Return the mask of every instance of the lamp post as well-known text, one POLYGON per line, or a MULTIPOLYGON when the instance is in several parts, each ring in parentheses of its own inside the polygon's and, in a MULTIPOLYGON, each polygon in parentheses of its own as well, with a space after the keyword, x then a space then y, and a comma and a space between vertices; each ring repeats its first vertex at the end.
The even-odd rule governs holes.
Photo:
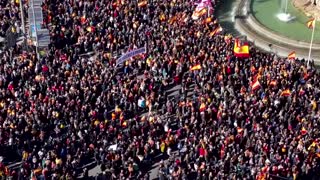
POLYGON ((38 50, 38 42, 39 44, 38 39, 38 35, 37 30, 36 19, 34 9, 34 0, 31 0, 31 4, 32 12, 34 19, 33 17, 33 21, 35 32, 35 37, 36 45, 35 43, 36 51, 37 59, 39 60, 40 58, 38 50))
POLYGON ((21 22, 23 37, 23 47, 25 48, 27 45, 27 38, 25 28, 25 21, 24 17, 23 4, 23 0, 19 0, 19 6, 20 10, 21 22))
POLYGON ((286 2, 285 7, 285 12, 283 13, 287 14, 288 4, 288 0, 284 1, 286 2))

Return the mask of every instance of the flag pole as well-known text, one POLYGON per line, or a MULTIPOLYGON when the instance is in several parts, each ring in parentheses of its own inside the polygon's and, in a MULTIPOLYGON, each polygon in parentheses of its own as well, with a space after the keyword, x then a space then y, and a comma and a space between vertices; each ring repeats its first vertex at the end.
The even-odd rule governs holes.
POLYGON ((287 14, 288 2, 288 0, 286 0, 285 12, 283 13, 287 14))
POLYGON ((309 49, 309 53, 307 62, 307 66, 309 66, 309 64, 311 56, 312 47, 314 36, 315 29, 316 23, 316 19, 313 21, 315 21, 312 32, 311 40, 309 49))

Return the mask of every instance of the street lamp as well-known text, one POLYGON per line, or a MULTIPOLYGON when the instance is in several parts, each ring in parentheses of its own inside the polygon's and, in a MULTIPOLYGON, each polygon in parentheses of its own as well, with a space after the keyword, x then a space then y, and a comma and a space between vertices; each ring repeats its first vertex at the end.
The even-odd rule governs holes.
POLYGON ((39 43, 38 40, 38 36, 37 29, 36 18, 34 10, 34 0, 31 0, 31 5, 33 17, 34 17, 33 20, 35 32, 35 37, 36 45, 35 43, 36 51, 37 59, 39 60, 40 58, 38 50, 39 43))
POLYGON ((25 27, 25 21, 24 17, 23 4, 22 5, 23 1, 24 0, 19 0, 19 4, 21 19, 22 30, 23 36, 23 47, 26 48, 27 44, 27 39, 25 27))

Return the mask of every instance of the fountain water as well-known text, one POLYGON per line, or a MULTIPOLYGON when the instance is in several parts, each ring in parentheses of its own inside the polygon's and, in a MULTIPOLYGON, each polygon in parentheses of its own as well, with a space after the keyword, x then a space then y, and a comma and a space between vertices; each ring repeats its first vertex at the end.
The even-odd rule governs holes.
POLYGON ((287 12, 288 6, 288 0, 285 0, 285 2, 282 0, 281 1, 281 11, 283 12, 281 12, 276 15, 279 20, 284 22, 288 22, 294 19, 295 17, 291 15, 287 12))

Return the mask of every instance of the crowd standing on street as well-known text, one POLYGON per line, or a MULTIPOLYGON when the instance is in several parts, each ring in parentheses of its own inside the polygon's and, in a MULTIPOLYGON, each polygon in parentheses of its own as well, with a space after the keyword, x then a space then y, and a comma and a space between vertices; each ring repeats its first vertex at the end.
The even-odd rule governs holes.
MULTIPOLYGON (((44 56, 38 59, 34 50, 24 51, 21 45, 16 45, 13 50, 15 57, 10 59, 9 51, 3 52, 0 58, 0 148, 9 147, 17 153, 22 163, 18 169, 10 169, 4 161, 6 157, 2 155, 0 166, 0 177, 16 179, 75 179, 81 175, 85 179, 90 178, 87 165, 93 162, 101 167, 101 173, 97 179, 196 179, 315 179, 320 178, 320 138, 320 110, 319 106, 320 86, 320 74, 315 68, 313 62, 308 66, 304 60, 289 60, 268 52, 263 52, 251 45, 249 58, 236 58, 233 53, 234 38, 224 32, 211 34, 220 24, 213 14, 205 15, 197 21, 191 18, 195 5, 193 1, 177 0, 164 1, 152 0, 145 1, 107 0, 43 0, 44 25, 50 30, 51 42, 44 56), (148 52, 134 57, 117 67, 117 55, 145 46, 148 52), (154 163, 159 164, 159 172, 157 177, 149 177, 147 172, 154 163), (179 87, 178 93, 171 95, 171 87, 179 87), (254 82, 259 82, 259 88, 252 87, 254 82)), ((19 28, 19 1, 1 0, 0 5, 0 17, 0 36, 15 22, 19 28)), ((222 2, 212 1, 213 7, 222 2)))

